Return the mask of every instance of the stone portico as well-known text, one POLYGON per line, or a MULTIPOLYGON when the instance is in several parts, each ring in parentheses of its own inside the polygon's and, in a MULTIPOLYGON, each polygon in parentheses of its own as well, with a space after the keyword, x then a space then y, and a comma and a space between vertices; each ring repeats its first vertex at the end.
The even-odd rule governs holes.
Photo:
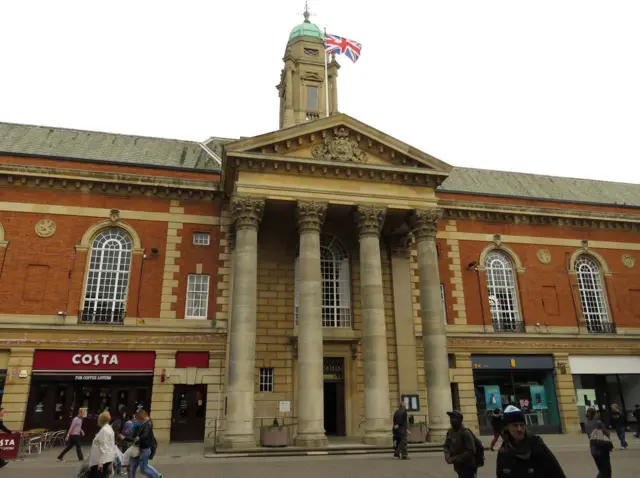
POLYGON ((277 399, 291 401, 296 445, 318 447, 327 445, 325 430, 325 358, 336 357, 343 359, 344 435, 361 437, 366 444, 388 444, 391 417, 402 392, 424 396, 418 385, 416 361, 418 342, 410 303, 409 249, 417 248, 425 382, 431 439, 439 441, 446 431, 446 412, 451 406, 448 361, 435 238, 441 216, 433 189, 448 175, 449 166, 347 116, 340 114, 227 145, 224 179, 234 237, 226 423, 220 446, 239 448, 255 446, 261 419, 278 416, 277 399), (338 272, 327 269, 328 243, 336 240, 344 250, 338 272), (259 386, 260 368, 273 369, 273 402, 259 386), (276 269, 272 274, 263 272, 265 267, 276 269), (341 284, 331 283, 338 273, 341 284))

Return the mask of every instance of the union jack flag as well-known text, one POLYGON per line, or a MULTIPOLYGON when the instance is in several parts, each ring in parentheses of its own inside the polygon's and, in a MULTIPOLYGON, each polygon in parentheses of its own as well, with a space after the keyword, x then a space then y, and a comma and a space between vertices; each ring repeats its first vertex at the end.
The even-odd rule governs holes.
POLYGON ((360 43, 335 35, 325 34, 325 51, 327 54, 332 53, 343 54, 349 58, 354 63, 357 61, 360 55, 362 46, 360 43))

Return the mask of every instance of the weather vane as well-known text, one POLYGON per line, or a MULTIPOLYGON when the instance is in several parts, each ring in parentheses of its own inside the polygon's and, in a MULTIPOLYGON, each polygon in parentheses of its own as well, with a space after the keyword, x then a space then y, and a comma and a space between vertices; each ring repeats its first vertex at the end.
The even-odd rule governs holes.
POLYGON ((304 19, 305 17, 305 22, 309 22, 309 18, 312 14, 309 10, 308 5, 308 1, 305 1, 305 9, 303 13, 304 19))

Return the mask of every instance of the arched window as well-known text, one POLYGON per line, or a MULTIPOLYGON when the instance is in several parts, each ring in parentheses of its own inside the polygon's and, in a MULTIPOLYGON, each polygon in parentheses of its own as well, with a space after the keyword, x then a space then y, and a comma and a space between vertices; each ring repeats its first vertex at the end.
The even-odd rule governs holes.
POLYGON ((513 265, 511 261, 505 253, 501 251, 495 250, 488 253, 485 258, 485 267, 491 318, 495 331, 501 331, 519 332, 524 331, 523 325, 519 310, 517 288, 513 265))
MULTIPOLYGON (((351 315, 351 300, 350 277, 349 258, 346 249, 342 243, 334 237, 325 234, 321 235, 320 256, 322 303, 322 327, 339 327, 348 328, 352 326, 351 315)), ((295 319, 297 325, 299 305, 299 256, 296 256, 295 265, 295 319)))
POLYGON ((87 277, 85 297, 82 312, 82 321, 93 323, 121 323, 124 319, 127 292, 129 281, 132 252, 132 241, 129 235, 123 230, 119 228, 109 228, 102 231, 97 235, 92 244, 89 268, 87 277))
POLYGON ((589 332, 608 332, 610 323, 606 298, 599 267, 596 261, 588 255, 581 255, 575 262, 575 269, 580 296, 583 314, 587 328, 589 332))

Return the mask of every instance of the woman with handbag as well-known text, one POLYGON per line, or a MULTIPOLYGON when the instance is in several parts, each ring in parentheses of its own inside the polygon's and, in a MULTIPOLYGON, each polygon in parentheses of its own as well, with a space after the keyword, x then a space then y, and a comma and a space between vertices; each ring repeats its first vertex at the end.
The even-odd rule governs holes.
POLYGON ((587 421, 585 425, 585 431, 590 441, 590 450, 599 472, 597 478, 612 478, 612 469, 611 465, 610 454, 613 449, 613 444, 610 439, 610 435, 604 424, 600 419, 599 414, 595 409, 589 408, 586 413, 587 421))
POLYGON ((114 461, 116 452, 115 439, 114 432, 112 428, 109 424, 111 417, 108 412, 104 412, 99 415, 97 423, 100 428, 93 441, 89 461, 90 470, 89 468, 88 478, 105 478, 110 476, 111 472, 111 467, 114 461))

